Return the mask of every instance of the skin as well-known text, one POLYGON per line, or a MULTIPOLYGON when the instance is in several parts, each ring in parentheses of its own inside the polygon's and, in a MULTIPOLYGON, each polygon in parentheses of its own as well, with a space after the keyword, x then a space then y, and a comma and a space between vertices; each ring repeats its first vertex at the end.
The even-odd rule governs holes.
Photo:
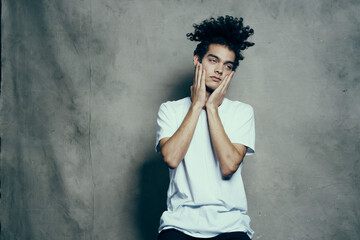
POLYGON ((231 176, 237 170, 245 155, 247 149, 244 145, 231 142, 226 133, 219 117, 218 108, 223 101, 233 76, 234 72, 232 69, 235 58, 234 52, 224 45, 216 44, 211 44, 208 51, 203 58, 201 64, 199 61, 199 56, 195 55, 194 60, 195 72, 193 85, 190 87, 192 103, 186 116, 177 131, 169 138, 164 138, 160 140, 161 152, 166 163, 172 168, 176 168, 185 156, 194 133, 198 119, 202 109, 206 110, 212 144, 220 164, 221 170, 223 176, 231 176))

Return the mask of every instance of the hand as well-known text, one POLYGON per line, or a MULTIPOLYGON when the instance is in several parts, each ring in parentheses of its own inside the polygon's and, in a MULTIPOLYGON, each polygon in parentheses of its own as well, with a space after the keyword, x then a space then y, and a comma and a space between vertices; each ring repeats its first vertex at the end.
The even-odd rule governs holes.
POLYGON ((228 75, 226 76, 220 84, 213 92, 209 97, 206 103, 206 108, 216 108, 221 105, 226 94, 226 93, 231 81, 234 74, 234 71, 233 71, 228 75))
POLYGON ((205 69, 202 68, 202 64, 198 63, 197 62, 195 73, 193 85, 190 87, 191 91, 191 97, 193 106, 197 106, 201 108, 204 108, 206 103, 207 97, 206 98, 205 78, 205 69))

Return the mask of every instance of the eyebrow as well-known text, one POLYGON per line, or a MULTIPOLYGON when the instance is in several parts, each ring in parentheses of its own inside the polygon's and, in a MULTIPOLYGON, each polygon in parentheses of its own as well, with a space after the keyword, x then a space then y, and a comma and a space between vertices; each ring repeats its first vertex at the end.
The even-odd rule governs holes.
MULTIPOLYGON (((212 54, 210 54, 207 56, 213 57, 217 59, 221 59, 220 60, 222 59, 217 56, 212 54)), ((225 64, 229 63, 233 65, 234 65, 234 62, 230 61, 226 61, 225 64)))

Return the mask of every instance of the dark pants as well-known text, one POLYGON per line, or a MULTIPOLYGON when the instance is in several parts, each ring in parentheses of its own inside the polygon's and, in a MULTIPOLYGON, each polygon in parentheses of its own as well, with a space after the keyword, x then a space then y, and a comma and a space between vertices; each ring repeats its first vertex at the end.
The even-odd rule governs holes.
POLYGON ((175 229, 168 229, 160 232, 159 237, 158 235, 158 240, 203 240, 207 239, 212 240, 250 240, 250 239, 246 233, 242 232, 236 232, 224 233, 214 237, 210 238, 197 238, 189 236, 175 229))

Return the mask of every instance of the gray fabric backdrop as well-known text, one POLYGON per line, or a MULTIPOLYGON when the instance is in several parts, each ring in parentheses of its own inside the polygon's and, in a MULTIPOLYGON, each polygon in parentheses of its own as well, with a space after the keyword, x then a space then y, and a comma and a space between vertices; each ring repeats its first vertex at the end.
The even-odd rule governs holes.
POLYGON ((246 23, 255 29, 255 47, 248 49, 230 87, 229 98, 251 104, 255 110, 257 135, 256 154, 245 159, 243 175, 248 198, 249 212, 255 232, 254 239, 360 239, 359 167, 360 153, 360 57, 360 1, 310 0, 199 1, 91 0, 2 0, 1 37, 2 44, 1 123, 1 239, 155 239, 160 214, 164 210, 168 175, 167 169, 160 156, 154 152, 157 109, 162 102, 186 96, 192 79, 192 54, 195 44, 186 40, 185 33, 192 31, 192 24, 209 17, 227 14, 244 17, 246 23))

